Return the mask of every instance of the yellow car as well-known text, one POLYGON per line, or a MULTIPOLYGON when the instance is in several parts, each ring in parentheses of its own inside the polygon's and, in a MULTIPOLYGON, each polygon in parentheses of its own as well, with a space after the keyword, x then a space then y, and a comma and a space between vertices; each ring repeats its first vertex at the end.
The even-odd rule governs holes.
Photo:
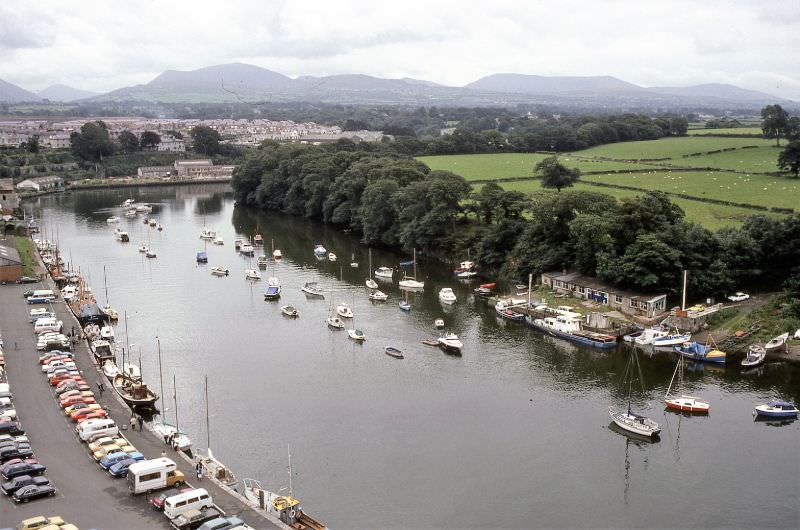
POLYGON ((16 526, 16 530, 40 530, 48 526, 54 526, 58 527, 67 523, 59 516, 53 516, 47 517, 41 516, 37 516, 22 521, 16 526))
POLYGON ((698 312, 703 311, 707 308, 702 304, 698 304, 687 308, 687 311, 698 312))
POLYGON ((136 448, 131 445, 119 446, 115 444, 103 446, 93 453, 95 460, 99 461, 105 456, 114 453, 122 451, 122 452, 131 453, 136 452, 136 448))
POLYGON ((107 436, 98 439, 98 440, 88 445, 89 449, 93 453, 97 451, 102 447, 106 446, 113 445, 120 447, 128 445, 128 441, 122 437, 114 438, 107 436))
POLYGON ((87 408, 91 410, 100 410, 102 407, 98 404, 89 404, 85 406, 82 404, 74 404, 69 406, 64 409, 66 415, 69 416, 74 412, 80 409, 87 408))

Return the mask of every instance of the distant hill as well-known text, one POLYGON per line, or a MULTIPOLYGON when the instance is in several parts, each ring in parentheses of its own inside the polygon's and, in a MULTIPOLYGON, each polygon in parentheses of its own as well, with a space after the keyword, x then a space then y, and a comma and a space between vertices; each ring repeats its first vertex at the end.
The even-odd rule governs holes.
POLYGON ((75 88, 61 84, 54 84, 38 92, 39 97, 52 101, 65 102, 69 102, 92 97, 97 96, 98 93, 88 91, 75 88))
POLYGON ((611 76, 560 76, 554 77, 508 73, 490 75, 461 87, 453 87, 410 78, 388 79, 359 74, 320 76, 305 76, 294 79, 276 72, 248 64, 235 63, 207 67, 189 71, 166 71, 145 84, 123 88, 92 98, 100 102, 187 103, 274 102, 316 102, 342 104, 382 104, 472 106, 496 106, 541 104, 586 110, 591 108, 635 110, 654 109, 675 109, 683 111, 696 108, 747 109, 753 110, 764 104, 789 101, 784 99, 730 85, 710 84, 687 87, 645 88, 611 76))
POLYGON ((710 83, 684 87, 651 87, 646 90, 654 93, 674 95, 686 97, 711 97, 731 100, 750 101, 761 101, 788 102, 788 100, 757 91, 742 88, 728 84, 710 83))
POLYGON ((592 76, 588 77, 568 76, 556 76, 552 77, 507 73, 489 75, 468 84, 463 88, 506 93, 538 94, 591 93, 597 94, 622 93, 635 93, 644 92, 643 88, 611 76, 592 76))
POLYGON ((15 85, 0 79, 0 102, 8 103, 23 102, 36 102, 41 100, 41 98, 32 92, 23 89, 15 85))

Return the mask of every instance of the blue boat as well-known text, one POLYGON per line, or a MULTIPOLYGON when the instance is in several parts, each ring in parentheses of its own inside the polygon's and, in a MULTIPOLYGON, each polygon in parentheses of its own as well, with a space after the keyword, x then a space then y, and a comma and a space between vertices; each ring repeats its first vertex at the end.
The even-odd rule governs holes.
POLYGON ((401 310, 406 311, 410 311, 411 309, 411 304, 404 300, 399 302, 399 306, 401 310))
POLYGON ((553 317, 546 317, 542 319, 526 316, 525 320, 527 324, 548 334, 574 342, 600 349, 609 349, 617 346, 617 338, 613 336, 588 331, 581 329, 580 318, 580 314, 568 313, 553 317))
POLYGON ((694 342, 684 342, 681 346, 675 346, 674 350, 679 354, 686 358, 698 361, 723 364, 726 362, 726 353, 719 350, 715 347, 711 347, 709 344, 705 344, 694 342))
POLYGON ((264 294, 265 300, 274 300, 280 297, 281 290, 280 286, 268 286, 264 294))
POLYGON ((402 261, 398 264, 402 267, 411 267, 414 265, 415 261, 414 260, 411 260, 407 261, 402 261))
POLYGON ((778 400, 773 400, 766 404, 756 406, 753 414, 758 417, 792 418, 796 418, 798 415, 798 410, 794 404, 789 402, 778 400))
POLYGON ((207 253, 204 251, 200 251, 202 252, 197 252, 196 257, 197 264, 198 263, 207 263, 208 261, 207 253))

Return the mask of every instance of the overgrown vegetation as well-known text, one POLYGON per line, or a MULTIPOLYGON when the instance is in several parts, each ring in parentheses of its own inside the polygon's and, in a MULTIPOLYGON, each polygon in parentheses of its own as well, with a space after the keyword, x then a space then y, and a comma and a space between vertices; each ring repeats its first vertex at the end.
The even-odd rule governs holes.
POLYGON ((37 268, 32 240, 28 237, 16 236, 15 238, 17 250, 20 256, 22 263, 22 273, 24 276, 35 277, 37 268))

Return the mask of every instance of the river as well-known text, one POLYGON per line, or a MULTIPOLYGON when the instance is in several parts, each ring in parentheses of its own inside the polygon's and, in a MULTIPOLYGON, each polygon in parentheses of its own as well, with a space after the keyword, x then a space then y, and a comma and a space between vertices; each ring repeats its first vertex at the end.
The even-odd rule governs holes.
MULTIPOLYGON (((707 527, 797 527, 800 520, 800 421, 778 425, 752 421, 753 405, 777 396, 800 401, 800 368, 786 364, 770 364, 748 374, 735 366, 699 369, 687 373, 690 393, 710 399, 712 411, 708 417, 690 417, 664 412, 660 401, 672 375, 675 360, 668 354, 639 354, 645 390, 633 390, 633 406, 663 424, 660 442, 635 441, 611 429, 607 406, 625 406, 628 391, 623 379, 628 350, 602 352, 574 346, 520 325, 498 322, 489 304, 471 295, 472 284, 457 282, 442 264, 422 263, 419 274, 427 281, 424 293, 411 296, 412 311, 400 312, 398 284, 381 287, 391 295, 387 303, 370 303, 364 287, 369 253, 356 236, 298 218, 237 207, 227 185, 83 191, 42 197, 26 203, 51 238, 57 235, 65 258, 80 268, 103 305, 103 267, 107 268, 110 304, 127 314, 130 348, 137 363, 140 355, 145 378, 160 393, 156 339, 162 344, 167 419, 173 419, 172 376, 176 375, 180 425, 203 450, 207 439, 202 379, 209 377, 211 447, 241 478, 257 478, 272 489, 288 486, 287 445, 291 446, 294 493, 308 512, 335 528, 707 527), (258 284, 243 278, 250 261, 234 252, 233 240, 258 231, 263 234, 267 251, 272 241, 285 257, 274 270, 284 285, 281 302, 265 302, 263 295, 271 266, 258 284), (352 305, 357 326, 367 334, 366 343, 358 344, 324 324, 332 299, 352 305), (458 358, 419 343, 437 334, 432 321, 441 316, 466 344, 458 358), (151 204, 164 232, 147 228, 140 219, 123 218, 119 205, 128 197, 151 204), (209 264, 195 264, 195 253, 205 247, 198 236, 204 224, 217 230, 226 245, 208 245, 209 264), (131 243, 117 243, 106 217, 120 215, 120 226, 131 233, 131 243), (326 300, 306 298, 299 287, 315 279, 326 289, 326 300), (316 261, 311 250, 318 241, 339 255, 339 262, 316 261), (454 288, 459 303, 443 309, 436 295, 445 286, 454 288), (279 306, 289 303, 301 310, 297 321, 281 316, 279 306), (388 343, 404 349, 406 359, 396 360, 382 353, 388 343), (159 257, 147 260, 136 248, 147 241, 159 257), (213 277, 208 270, 216 265, 229 267, 230 277, 213 277), (350 268, 351 254, 361 266, 350 268)), ((373 249, 373 266, 394 265, 410 256, 373 249)), ((124 341, 124 319, 116 327, 118 339, 124 341)))

